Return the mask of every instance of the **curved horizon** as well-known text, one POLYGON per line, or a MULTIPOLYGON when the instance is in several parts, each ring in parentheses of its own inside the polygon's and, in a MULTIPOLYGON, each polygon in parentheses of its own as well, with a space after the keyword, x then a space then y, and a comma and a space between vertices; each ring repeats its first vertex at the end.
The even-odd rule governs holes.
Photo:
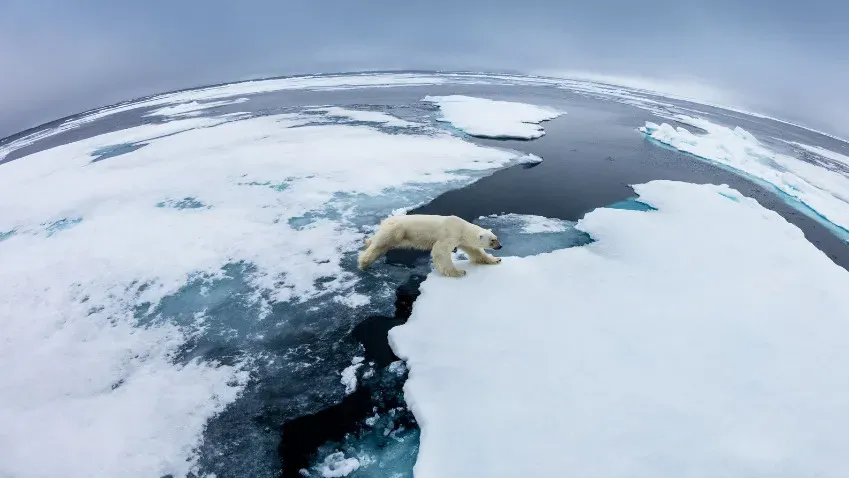
POLYGON ((400 69, 374 69, 331 72, 308 73, 292 75, 276 75, 202 84, 152 93, 127 99, 123 99, 109 104, 103 104, 47 121, 4 136, 0 136, 0 144, 10 142, 54 125, 59 125, 73 119, 114 107, 128 106, 164 96, 225 86, 230 86, 248 83, 290 79, 322 77, 345 77, 394 74, 445 75, 479 75, 484 77, 507 76, 518 78, 552 80, 569 80, 628 89, 636 93, 647 94, 675 100, 680 100, 778 122, 799 128, 849 144, 849 139, 796 122, 791 119, 772 116, 766 113, 748 110, 741 106, 717 103, 709 98, 700 98, 698 93, 692 94, 693 90, 685 85, 681 87, 673 83, 659 84, 642 78, 620 77, 583 72, 565 73, 558 74, 554 72, 526 73, 512 71, 400 69))

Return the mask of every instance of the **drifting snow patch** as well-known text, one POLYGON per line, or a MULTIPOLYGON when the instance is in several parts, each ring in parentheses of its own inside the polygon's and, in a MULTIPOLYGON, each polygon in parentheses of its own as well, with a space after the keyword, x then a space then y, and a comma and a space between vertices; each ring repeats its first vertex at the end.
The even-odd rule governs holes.
POLYGON ((849 376, 840 365, 849 362, 849 294, 849 275, 808 242, 798 228, 728 187, 657 181, 635 187, 639 196, 658 211, 646 212, 604 208, 591 212, 577 224, 597 241, 588 245, 525 258, 507 257, 498 267, 466 265, 470 273, 459 282, 433 274, 425 281, 409 322, 389 330, 391 346, 411 367, 404 395, 422 429, 422 445, 414 471, 416 477, 547 477, 568 474, 604 478, 628 476, 675 476, 714 477, 718 469, 728 476, 768 476, 781 469, 784 474, 845 477, 847 440, 844 432, 849 426, 849 376))
POLYGON ((329 117, 343 118, 361 122, 381 124, 385 126, 398 127, 414 127, 421 126, 421 124, 403 120, 388 114, 377 111, 353 110, 340 107, 323 107, 311 109, 305 111, 312 112, 320 112, 329 117))
POLYGON ((650 138, 664 144, 744 174, 752 178, 769 184, 788 197, 791 205, 831 227, 835 225, 840 229, 837 233, 845 237, 849 228, 849 178, 820 166, 789 156, 776 153, 761 145, 755 137, 742 128, 731 129, 702 119, 682 116, 678 120, 708 132, 704 135, 696 135, 681 127, 674 127, 665 123, 661 125, 649 122, 639 129, 650 138))
POLYGON ((501 139, 532 139, 542 137, 545 133, 540 123, 544 121, 553 119, 565 113, 550 108, 515 102, 501 101, 458 95, 450 96, 426 96, 422 101, 434 103, 438 105, 442 113, 442 121, 450 123, 455 127, 472 136, 501 139))

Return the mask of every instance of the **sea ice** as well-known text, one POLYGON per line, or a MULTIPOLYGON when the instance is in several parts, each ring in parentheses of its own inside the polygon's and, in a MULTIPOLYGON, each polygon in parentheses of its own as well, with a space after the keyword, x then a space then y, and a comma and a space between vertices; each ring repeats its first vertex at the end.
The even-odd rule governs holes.
POLYGON ((650 138, 664 144, 741 173, 756 180, 769 184, 785 195, 796 208, 832 226, 838 226, 840 234, 846 234, 849 229, 849 178, 839 173, 796 158, 774 152, 759 143, 753 135, 739 127, 732 129, 698 118, 681 116, 678 120, 708 132, 703 135, 694 134, 681 127, 674 127, 666 123, 659 125, 649 122, 639 129, 650 138), (817 214, 809 214, 808 208, 817 214))
POLYGON ((791 144, 820 156, 842 164, 842 165, 849 166, 849 156, 844 155, 818 146, 814 146, 796 142, 789 142, 791 144))
POLYGON ((649 212, 604 208, 588 213, 576 226, 594 238, 592 244, 524 258, 506 257, 499 266, 461 265, 470 272, 460 281, 430 274, 408 322, 389 331, 391 346, 411 369, 404 396, 420 425, 422 442, 414 471, 416 478, 592 476, 598 478, 646 476, 812 476, 838 478, 846 477, 849 418, 849 377, 843 365, 849 361, 849 274, 806 240, 800 229, 729 187, 656 181, 634 187, 641 200, 657 209, 649 212))
POLYGON ((422 101, 437 104, 441 110, 442 120, 472 136, 502 139, 533 139, 542 137, 545 133, 540 123, 557 117, 564 114, 551 108, 516 102, 502 101, 458 95, 449 96, 426 96, 422 101))
MULTIPOLYGON (((206 337, 203 316, 184 318, 174 306, 155 317, 148 314, 198 280, 222 279, 233 264, 246 265, 242 275, 250 294, 237 300, 267 303, 297 303, 323 296, 338 296, 349 306, 363 305, 365 296, 353 291, 358 278, 341 263, 363 245, 361 227, 397 208, 424 201, 449 188, 465 185, 503 166, 526 160, 521 154, 477 146, 446 133, 424 135, 388 134, 360 125, 309 125, 308 115, 284 114, 245 119, 194 118, 140 126, 55 147, 0 165, 0 358, 4 379, 0 385, 0 476, 185 476, 197 466, 197 452, 208 420, 237 399, 247 384, 253 366, 238 341, 228 342, 228 363, 184 357, 195 339, 219 344, 223 337, 206 337), (147 146, 93 163, 92 153, 108 146, 145 141, 147 146), (310 216, 306 224, 294 228, 291 220, 310 216), (71 225, 54 234, 56 225, 71 225)), ((214 290, 209 298, 200 290, 196 305, 236 298, 214 290)))
POLYGON ((392 127, 411 127, 422 126, 420 124, 404 120, 382 112, 377 111, 355 110, 340 107, 328 106, 327 107, 315 108, 305 111, 320 112, 329 117, 341 118, 368 123, 376 123, 392 127))
POLYGON ((172 116, 176 117, 183 116, 189 116, 199 114, 204 110, 235 104, 246 102, 249 98, 237 98, 232 100, 214 101, 202 102, 192 101, 178 104, 157 109, 144 116, 172 116))

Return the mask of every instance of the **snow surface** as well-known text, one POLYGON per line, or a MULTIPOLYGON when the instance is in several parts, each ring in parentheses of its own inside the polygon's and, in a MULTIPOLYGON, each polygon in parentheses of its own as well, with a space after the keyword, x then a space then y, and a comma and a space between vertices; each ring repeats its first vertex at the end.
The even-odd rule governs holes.
POLYGON ((525 258, 505 257, 500 266, 461 265, 470 272, 461 281, 430 274, 408 322, 389 331, 391 346, 411 369, 404 395, 422 429, 420 451, 414 471, 416 478, 586 476, 599 478, 647 476, 790 476, 847 477, 849 377, 843 365, 849 361, 849 275, 808 242, 798 228, 729 187, 656 181, 635 187, 640 199, 658 209, 650 212, 605 208, 588 213, 577 225, 596 240, 591 244, 525 258))
POLYGON ((340 107, 330 106, 327 107, 315 108, 306 111, 321 112, 330 117, 342 118, 369 123, 378 123, 387 126, 404 128, 421 126, 421 124, 403 120, 388 114, 382 112, 376 111, 354 110, 340 107))
POLYGON ((564 114, 551 108, 516 102, 502 101, 458 95, 449 96, 426 96, 422 101, 433 103, 439 106, 442 116, 442 120, 472 136, 502 139, 533 139, 542 137, 545 133, 540 123, 557 117, 564 114))
POLYGON ((147 318, 163 300, 181 292, 189 283, 223 279, 230 264, 249 264, 245 279, 255 294, 240 299, 262 305, 338 296, 360 306, 364 297, 353 292, 359 277, 343 267, 342 260, 362 246, 361 224, 371 224, 396 208, 425 201, 450 188, 462 186, 497 169, 530 159, 518 153, 477 146, 445 133, 394 136, 363 126, 341 125, 308 126, 310 115, 284 114, 245 119, 195 118, 140 126, 55 147, 0 165, 0 332, 0 423, 0 475, 22 477, 60 476, 185 476, 197 467, 197 453, 207 421, 237 399, 248 382, 254 356, 242 356, 223 364, 210 359, 182 358, 190 341, 206 334, 203 310, 188 322, 166 315, 147 318), (137 143, 146 145, 118 156, 93 162, 93 153, 106 147, 137 143))
POLYGON ((694 134, 682 127, 674 127, 666 123, 659 125, 648 121, 640 130, 650 138, 664 144, 731 169, 771 185, 792 200, 791 204, 798 202, 815 212, 814 217, 838 226, 844 234, 849 230, 849 178, 839 173, 794 157, 777 153, 764 146, 750 133, 739 127, 732 129, 712 123, 704 119, 681 116, 678 121, 703 129, 707 134, 694 134))

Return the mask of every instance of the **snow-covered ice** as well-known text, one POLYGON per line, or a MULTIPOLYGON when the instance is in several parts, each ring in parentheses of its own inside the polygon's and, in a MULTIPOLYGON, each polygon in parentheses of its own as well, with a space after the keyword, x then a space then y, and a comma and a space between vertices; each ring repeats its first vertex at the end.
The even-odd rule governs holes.
POLYGON ((421 126, 421 124, 403 120, 394 116, 378 111, 355 110, 351 109, 333 106, 314 108, 306 111, 322 113, 329 117, 341 118, 368 123, 377 123, 387 126, 403 128, 421 126))
POLYGON ((592 476, 598 478, 646 476, 812 476, 842 478, 848 475, 849 377, 843 365, 849 361, 849 274, 806 240, 801 231, 777 214, 725 186, 656 181, 634 187, 641 199, 658 210, 646 212, 602 207, 588 214, 577 224, 596 241, 587 245, 524 258, 506 257, 498 267, 462 264, 470 273, 459 281, 430 274, 408 322, 389 331, 392 348, 411 368, 404 395, 422 429, 421 446, 414 472, 416 477, 513 477, 592 476))
POLYGON ((794 157, 775 152, 762 145, 752 134, 739 127, 731 129, 700 118, 681 116, 678 121, 703 129, 707 134, 695 134, 682 127, 674 127, 666 123, 659 125, 648 121, 640 130, 650 138, 671 147, 744 174, 752 179, 771 185, 786 196, 791 205, 803 205, 808 207, 796 208, 820 220, 824 219, 828 226, 837 226, 844 235, 849 231, 849 178, 839 173, 794 157), (817 213, 811 215, 807 208, 817 213))
POLYGON ((310 125, 310 115, 282 114, 245 119, 193 118, 140 126, 55 147, 0 165, 0 354, 0 369, 5 370, 0 392, 0 476, 184 476, 197 465, 197 449, 208 420, 236 400, 248 382, 252 356, 230 358, 227 364, 191 356, 187 343, 206 333, 202 310, 188 322, 169 316, 149 316, 165 300, 195 282, 222 279, 233 264, 248 264, 244 279, 254 294, 241 299, 263 305, 339 296, 344 304, 362 305, 365 297, 354 292, 357 276, 343 267, 342 258, 362 247, 362 227, 398 208, 428 200, 450 188, 465 185, 501 167, 529 160, 521 154, 477 146, 446 133, 391 135, 360 125, 310 125), (144 143, 143 147, 95 162, 95 152, 113 145, 144 143))
POLYGON ((441 120, 449 123, 458 129, 472 136, 502 139, 534 139, 542 136, 546 133, 540 123, 565 114, 552 108, 516 102, 495 100, 459 95, 450 96, 426 96, 422 101, 433 103, 439 106, 442 116, 441 120))

